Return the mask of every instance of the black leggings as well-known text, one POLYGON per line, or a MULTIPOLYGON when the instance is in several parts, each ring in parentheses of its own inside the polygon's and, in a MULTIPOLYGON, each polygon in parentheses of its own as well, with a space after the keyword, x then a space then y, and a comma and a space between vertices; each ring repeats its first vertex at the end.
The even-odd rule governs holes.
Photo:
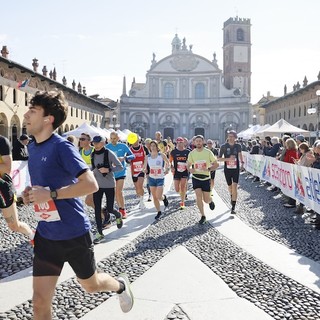
POLYGON ((98 232, 102 235, 102 226, 101 209, 103 194, 107 195, 106 196, 107 209, 108 213, 113 213, 115 194, 115 188, 99 188, 99 190, 93 194, 93 198, 95 209, 95 218, 98 232))

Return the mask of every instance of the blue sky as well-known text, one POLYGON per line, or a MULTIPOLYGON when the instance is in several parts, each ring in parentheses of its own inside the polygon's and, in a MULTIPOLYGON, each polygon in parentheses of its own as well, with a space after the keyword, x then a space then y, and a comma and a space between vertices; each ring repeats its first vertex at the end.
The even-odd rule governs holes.
POLYGON ((222 52, 222 33, 223 23, 230 17, 250 18, 252 25, 251 29, 252 51, 252 103, 256 102, 269 91, 276 96, 282 96, 285 83, 289 93, 296 82, 302 82, 305 75, 310 82, 316 81, 320 68, 320 0, 270 0, 266 1, 248 0, 160 0, 124 0, 120 1, 100 0, 64 0, 46 1, 34 0, 24 1, 12 0, 1 3, 0 46, 7 45, 10 59, 31 68, 32 59, 36 57, 39 61, 39 71, 45 64, 49 70, 56 66, 58 82, 65 76, 70 87, 73 79, 87 88, 88 95, 98 93, 102 96, 118 99, 122 91, 122 78, 126 74, 128 90, 134 76, 137 82, 145 82, 145 74, 150 67, 153 51, 158 61, 171 53, 171 42, 176 32, 180 38, 186 37, 187 45, 193 44, 193 52, 212 60, 212 53, 216 51, 219 67, 223 69, 222 52))

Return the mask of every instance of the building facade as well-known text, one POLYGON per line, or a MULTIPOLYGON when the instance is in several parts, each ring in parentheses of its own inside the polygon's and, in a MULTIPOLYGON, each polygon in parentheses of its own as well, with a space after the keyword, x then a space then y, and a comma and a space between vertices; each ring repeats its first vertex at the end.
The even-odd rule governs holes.
POLYGON ((85 88, 79 83, 77 87, 74 80, 71 88, 67 86, 67 82, 64 76, 61 83, 56 80, 56 70, 48 72, 45 65, 40 74, 38 71, 39 64, 37 59, 33 59, 32 70, 13 61, 9 60, 9 53, 7 47, 3 45, 0 58, 0 134, 8 138, 13 143, 22 133, 26 133, 23 116, 28 109, 30 98, 38 91, 49 91, 58 89, 63 91, 69 106, 67 119, 63 125, 57 129, 59 134, 67 132, 76 128, 85 122, 91 125, 104 128, 109 126, 110 118, 114 112, 115 108, 109 108, 110 101, 107 103, 87 96, 85 88))
POLYGON ((190 138, 195 135, 201 134, 208 138, 212 138, 221 142, 225 140, 226 132, 231 129, 240 131, 248 127, 249 117, 251 110, 250 104, 251 68, 251 48, 250 19, 231 18, 224 23, 223 34, 223 44, 224 70, 219 69, 215 52, 212 61, 194 53, 191 45, 187 46, 185 38, 181 41, 177 34, 173 39, 171 45, 171 54, 157 61, 154 53, 150 68, 147 73, 145 83, 136 83, 134 79, 128 94, 126 88, 126 82, 124 77, 123 91, 120 102, 121 128, 127 128, 137 133, 142 137, 154 137, 154 131, 161 131, 164 138, 171 137, 186 136, 190 138))
POLYGON ((305 78, 301 87, 299 83, 293 86, 293 91, 287 94, 287 87, 284 88, 284 95, 278 98, 264 103, 259 107, 265 109, 265 123, 273 124, 282 118, 294 126, 310 131, 311 137, 315 137, 320 128, 319 124, 320 120, 320 96, 316 93, 320 94, 320 73, 318 74, 318 80, 309 84, 306 78, 305 78), (311 114, 310 112, 311 107, 313 112, 311 114))

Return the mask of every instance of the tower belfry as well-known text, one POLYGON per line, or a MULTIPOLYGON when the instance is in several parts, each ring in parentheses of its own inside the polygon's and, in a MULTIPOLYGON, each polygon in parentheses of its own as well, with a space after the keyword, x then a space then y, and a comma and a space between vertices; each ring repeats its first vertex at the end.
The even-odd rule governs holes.
POLYGON ((235 89, 236 94, 251 96, 251 26, 250 19, 243 19, 238 17, 234 18, 230 18, 224 23, 223 34, 223 61, 224 85, 229 89, 235 89))

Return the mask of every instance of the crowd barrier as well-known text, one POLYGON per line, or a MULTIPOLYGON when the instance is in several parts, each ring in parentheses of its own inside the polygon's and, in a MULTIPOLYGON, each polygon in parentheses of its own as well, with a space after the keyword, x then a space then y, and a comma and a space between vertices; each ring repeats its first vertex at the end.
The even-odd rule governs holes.
POLYGON ((283 162, 271 157, 260 155, 252 155, 247 152, 242 152, 244 160, 244 167, 247 171, 263 180, 267 181, 280 188, 283 193, 288 196, 295 199, 320 214, 320 170, 303 166, 283 162))

